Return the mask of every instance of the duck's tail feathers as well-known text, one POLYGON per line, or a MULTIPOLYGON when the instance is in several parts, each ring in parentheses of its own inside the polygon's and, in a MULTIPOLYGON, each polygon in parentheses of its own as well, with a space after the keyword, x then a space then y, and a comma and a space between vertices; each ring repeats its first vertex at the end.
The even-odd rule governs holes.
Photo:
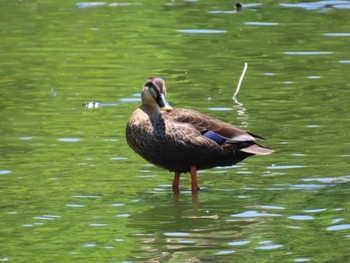
POLYGON ((250 154, 255 155, 266 155, 270 154, 275 151, 267 147, 257 144, 253 144, 245 148, 240 149, 240 151, 250 154))
POLYGON ((265 140, 265 138, 263 138, 263 137, 250 132, 246 132, 255 138, 256 139, 261 140, 265 140))

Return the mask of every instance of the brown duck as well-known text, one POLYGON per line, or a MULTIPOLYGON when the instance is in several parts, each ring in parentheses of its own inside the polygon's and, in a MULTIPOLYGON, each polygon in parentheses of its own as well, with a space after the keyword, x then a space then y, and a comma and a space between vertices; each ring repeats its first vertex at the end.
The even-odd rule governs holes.
POLYGON ((191 172, 192 191, 195 192, 199 190, 197 182, 196 171, 202 169, 212 168, 218 166, 228 166, 233 165, 252 155, 267 155, 274 151, 257 143, 263 137, 244 131, 233 125, 203 114, 197 111, 186 109, 173 109, 165 99, 166 89, 164 80, 158 77, 150 77, 145 83, 141 93, 142 105, 133 112, 128 121, 126 128, 126 138, 129 145, 133 150, 149 162, 170 171, 175 172, 175 175, 172 186, 174 192, 178 192, 180 175, 182 173, 191 172))

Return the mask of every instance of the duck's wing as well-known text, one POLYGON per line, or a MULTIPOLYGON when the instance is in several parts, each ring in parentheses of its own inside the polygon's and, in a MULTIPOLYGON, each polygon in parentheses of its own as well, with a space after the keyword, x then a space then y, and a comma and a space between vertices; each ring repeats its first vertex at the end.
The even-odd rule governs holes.
POLYGON ((173 109, 172 111, 164 115, 164 117, 174 122, 191 125, 191 129, 187 129, 190 133, 190 130, 198 132, 202 134, 207 131, 211 131, 225 138, 229 142, 233 143, 238 142, 251 141, 255 141, 263 138, 257 135, 250 133, 244 131, 233 125, 201 113, 197 111, 186 109, 173 109))

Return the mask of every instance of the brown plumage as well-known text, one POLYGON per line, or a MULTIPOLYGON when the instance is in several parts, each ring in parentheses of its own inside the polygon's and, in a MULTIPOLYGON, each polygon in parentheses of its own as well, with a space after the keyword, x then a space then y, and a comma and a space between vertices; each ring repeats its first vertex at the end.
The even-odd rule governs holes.
POLYGON ((126 129, 126 136, 129 146, 137 153, 149 162, 170 171, 175 172, 175 177, 173 183, 173 188, 174 192, 179 192, 179 178, 181 173, 190 172, 192 179, 192 191, 197 191, 198 189, 196 174, 196 170, 211 168, 218 166, 227 166, 235 164, 252 155, 267 155, 274 151, 262 145, 257 144, 257 140, 263 139, 260 136, 240 130, 239 128, 233 125, 203 114, 197 111, 186 109, 172 109, 165 98, 166 90, 165 83, 163 79, 156 77, 151 77, 146 82, 141 92, 142 101, 142 105, 133 112, 129 119, 126 129), (213 137, 207 134, 214 132, 213 137))

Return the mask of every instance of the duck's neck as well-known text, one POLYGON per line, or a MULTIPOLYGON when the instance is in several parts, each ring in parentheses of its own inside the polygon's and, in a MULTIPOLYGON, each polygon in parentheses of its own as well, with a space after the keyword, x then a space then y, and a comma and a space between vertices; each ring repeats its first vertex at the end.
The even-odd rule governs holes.
POLYGON ((162 112, 158 105, 156 104, 154 105, 144 104, 140 106, 140 109, 147 113, 148 115, 153 116, 158 116, 162 115, 162 112))

